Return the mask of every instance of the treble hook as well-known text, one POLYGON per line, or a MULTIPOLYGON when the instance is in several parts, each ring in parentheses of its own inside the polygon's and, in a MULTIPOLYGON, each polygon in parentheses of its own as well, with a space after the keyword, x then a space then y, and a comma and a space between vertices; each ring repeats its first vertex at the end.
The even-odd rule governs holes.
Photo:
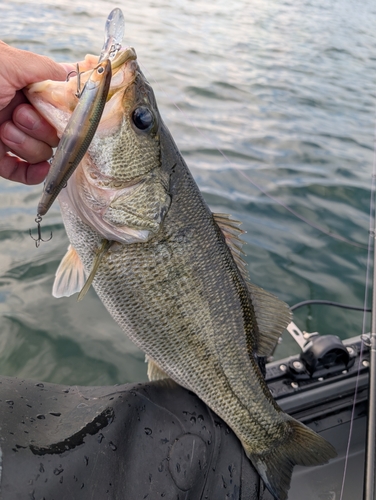
POLYGON ((65 81, 68 82, 69 82, 71 75, 73 74, 77 75, 77 71, 75 70, 73 70, 68 73, 65 81))
POLYGON ((81 74, 82 74, 79 69, 79 65, 77 62, 76 67, 78 69, 70 71, 67 75, 66 80, 67 83, 70 79, 70 76, 74 74, 77 76, 77 89, 75 95, 76 97, 80 98, 82 94, 81 89, 81 74))
POLYGON ((36 219, 35 217, 35 221, 37 224, 37 238, 35 238, 32 236, 31 229, 29 230, 30 236, 35 242, 35 244, 37 248, 39 247, 41 242, 46 242, 51 240, 52 238, 52 231, 50 237, 50 238, 46 240, 43 239, 41 233, 41 228, 40 224, 42 220, 42 218, 38 213, 36 219))
POLYGON ((77 62, 77 90, 75 94, 76 97, 79 98, 80 98, 82 94, 81 87, 81 74, 79 69, 79 65, 77 62))

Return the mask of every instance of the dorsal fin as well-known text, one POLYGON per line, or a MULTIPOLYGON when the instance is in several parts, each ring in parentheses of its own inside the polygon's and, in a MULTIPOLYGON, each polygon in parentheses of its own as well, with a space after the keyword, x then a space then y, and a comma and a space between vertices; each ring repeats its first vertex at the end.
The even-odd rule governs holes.
POLYGON ((229 215, 220 213, 213 213, 213 218, 221 230, 228 246, 243 278, 247 286, 250 298, 255 314, 258 328, 258 332, 255 339, 256 343, 255 349, 259 356, 268 356, 273 352, 278 341, 283 331, 291 321, 292 315, 288 305, 272 294, 257 286, 251 283, 248 274, 245 263, 242 257, 244 253, 241 248, 243 243, 240 236, 246 232, 237 227, 242 223, 236 220, 231 219, 229 215))
POLYGON ((253 284, 248 281, 247 285, 252 305, 255 313, 258 329, 258 333, 256 336, 256 351, 259 356, 270 356, 274 350, 283 331, 292 320, 292 314, 287 304, 276 297, 276 296, 253 284))
POLYGON ((214 220, 221 230, 225 238, 226 243, 229 248, 242 276, 245 281, 249 280, 245 262, 242 257, 243 254, 242 247, 244 243, 240 236, 246 232, 237 227, 243 223, 234 219, 231 219, 230 215, 222 213, 212 213, 214 220))
POLYGON ((56 272, 53 286, 52 295, 57 298, 65 296, 69 296, 80 291, 85 283, 85 274, 83 265, 81 260, 73 246, 69 244, 68 250, 61 262, 56 272))

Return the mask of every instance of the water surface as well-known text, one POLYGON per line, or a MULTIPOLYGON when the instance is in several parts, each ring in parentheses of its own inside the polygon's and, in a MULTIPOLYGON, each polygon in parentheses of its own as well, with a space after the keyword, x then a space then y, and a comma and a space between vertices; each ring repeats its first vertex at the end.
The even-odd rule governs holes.
MULTIPOLYGON (((100 54, 105 20, 111 8, 122 7, 126 20, 125 44, 135 46, 142 67, 156 93, 160 111, 212 210, 230 213, 244 224, 247 259, 251 280, 291 304, 308 299, 325 299, 360 305, 364 302, 375 117, 376 73, 376 5, 372 0, 312 1, 292 2, 244 0, 208 2, 200 1, 118 2, 74 0, 36 2, 17 0, 0 5, 1 19, 0 38, 11 45, 52 57, 58 61, 79 61, 88 52, 100 54), (300 215, 298 219, 285 206, 300 215)), ((75 297, 56 300, 51 295, 54 273, 68 245, 57 203, 44 219, 44 231, 53 230, 53 240, 36 249, 27 232, 33 224, 41 186, 24 186, 0 180, 0 374, 25 377, 65 384, 110 384, 147 379, 142 353, 128 340, 103 307, 93 290, 78 304, 75 297)), ((362 313, 312 306, 298 311, 295 320, 302 329, 347 337, 362 333, 362 313)), ((286 334, 276 356, 299 351, 286 334)))

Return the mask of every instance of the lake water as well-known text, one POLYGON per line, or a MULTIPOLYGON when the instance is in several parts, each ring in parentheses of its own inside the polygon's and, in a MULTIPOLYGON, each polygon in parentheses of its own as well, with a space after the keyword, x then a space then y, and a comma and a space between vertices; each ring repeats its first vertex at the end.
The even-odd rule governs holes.
MULTIPOLYGON (((153 0, 118 2, 80 0, 38 1, 14 0, 0 4, 1 19, 0 38, 13 46, 41 53, 60 61, 77 61, 88 52, 99 54, 102 45, 105 20, 112 7, 122 7, 126 20, 125 45, 135 46, 142 68, 156 92, 160 110, 213 212, 228 212, 243 222, 246 258, 252 281, 291 304, 308 299, 327 299, 360 306, 364 305, 376 100, 376 3, 372 0, 304 0, 297 2, 274 0, 192 1, 153 0)), ((99 385, 147 380, 143 354, 123 335, 92 290, 80 304, 75 297, 56 300, 51 295, 54 273, 68 245, 57 203, 44 218, 43 231, 53 230, 53 239, 36 249, 29 236, 29 228, 35 228, 34 218, 42 186, 27 187, 0 179, 0 374, 67 384, 99 385)), ((294 319, 302 329, 347 337, 362 333, 362 313, 318 306, 300 309, 294 319)), ((299 351, 286 334, 276 353, 279 357, 299 351)))

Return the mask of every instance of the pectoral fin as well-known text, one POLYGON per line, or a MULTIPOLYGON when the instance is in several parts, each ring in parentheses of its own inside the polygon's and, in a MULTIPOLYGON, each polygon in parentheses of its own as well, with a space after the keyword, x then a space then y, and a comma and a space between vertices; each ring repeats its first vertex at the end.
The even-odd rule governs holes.
POLYGON ((61 262, 56 272, 52 291, 52 295, 57 298, 73 295, 81 290, 85 283, 85 274, 82 262, 73 246, 69 244, 68 250, 61 262))

